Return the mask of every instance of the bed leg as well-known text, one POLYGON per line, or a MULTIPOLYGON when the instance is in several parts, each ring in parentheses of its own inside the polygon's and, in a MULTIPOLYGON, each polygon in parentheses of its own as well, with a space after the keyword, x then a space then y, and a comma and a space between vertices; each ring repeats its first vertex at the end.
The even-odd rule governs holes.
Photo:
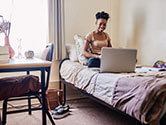
POLYGON ((67 104, 66 103, 66 84, 64 82, 63 86, 64 85, 63 91, 64 95, 64 100, 63 105, 67 104))
POLYGON ((143 124, 142 124, 138 121, 136 121, 136 125, 145 125, 143 124))

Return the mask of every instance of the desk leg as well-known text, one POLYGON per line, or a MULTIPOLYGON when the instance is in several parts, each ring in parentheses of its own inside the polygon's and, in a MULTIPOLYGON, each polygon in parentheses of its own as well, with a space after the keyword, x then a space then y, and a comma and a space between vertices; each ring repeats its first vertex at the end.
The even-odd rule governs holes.
POLYGON ((42 124, 45 125, 46 125, 46 99, 45 86, 45 70, 43 67, 41 70, 41 82, 42 96, 42 124))

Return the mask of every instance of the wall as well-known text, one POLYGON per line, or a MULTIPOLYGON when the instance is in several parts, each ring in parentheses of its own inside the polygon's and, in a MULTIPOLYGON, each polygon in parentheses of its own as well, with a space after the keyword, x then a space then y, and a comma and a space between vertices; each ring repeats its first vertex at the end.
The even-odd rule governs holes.
MULTIPOLYGON (((164 0, 107 0, 64 0, 65 12, 65 41, 68 43, 74 43, 73 37, 75 33, 84 36, 90 31, 95 30, 95 16, 96 12, 103 10, 107 12, 111 15, 111 20, 108 21, 107 32, 111 35, 113 47, 121 47, 138 48, 138 63, 146 65, 151 65, 157 60, 161 60, 166 61, 166 57, 165 53, 166 47, 166 14, 164 13, 166 10, 165 5, 166 7, 166 1, 164 0)), ((54 60, 51 71, 51 81, 58 81, 58 72, 59 62, 54 60)))
POLYGON ((55 61, 55 59, 52 63, 50 77, 50 81, 53 82, 58 82, 59 80, 59 61, 55 61))
POLYGON ((102 1, 100 0, 64 0, 65 2, 65 41, 69 43, 74 43, 73 37, 75 33, 85 36, 88 32, 93 30, 95 27, 95 20, 94 16, 97 11, 104 10, 108 12, 111 16, 111 21, 110 19, 107 26, 107 32, 111 35, 113 47, 119 47, 138 48, 138 63, 145 65, 152 65, 157 60, 161 60, 166 61, 165 51, 166 47, 166 41, 165 43, 166 37, 166 14, 164 13, 166 10, 165 5, 166 7, 166 1, 164 0, 106 0, 102 1))
POLYGON ((140 64, 148 65, 152 65, 155 61, 160 59, 161 60, 166 61, 166 57, 165 53, 166 47, 166 13, 165 15, 166 10, 165 5, 166 7, 166 1, 164 0, 120 0, 120 30, 119 34, 120 38, 120 46, 123 47, 128 47, 137 48, 138 50, 138 60, 140 64))
POLYGON ((111 42, 114 48, 115 47, 119 47, 120 45, 120 39, 119 34, 120 36, 119 32, 120 28, 120 0, 110 0, 111 2, 111 42))
MULTIPOLYGON (((107 12, 111 15, 111 20, 108 20, 107 31, 111 36, 113 47, 121 47, 138 48, 138 63, 146 65, 152 65, 155 61, 160 59, 166 61, 165 51, 166 47, 166 16, 164 13, 166 10, 165 5, 166 7, 166 1, 162 0, 105 0, 64 0, 65 12, 65 41, 68 43, 74 43, 73 37, 75 33, 84 36, 90 31, 94 30, 95 26, 95 16, 96 12, 103 10, 107 12)), ((53 64, 51 71, 51 81, 58 81, 58 66, 59 62, 55 61, 53 64)))
MULTIPOLYGON (((74 43, 73 37, 76 33, 77 34, 84 36, 89 32, 95 29, 95 14, 99 11, 105 11, 111 14, 111 0, 64 0, 65 14, 64 19, 65 17, 65 39, 66 43, 74 43)), ((59 79, 59 61, 53 61, 51 70, 50 81, 53 82, 57 82, 59 79)), ((111 36, 111 20, 109 20, 108 23, 107 30, 106 30, 111 36)), ((14 76, 17 74, 10 73, 6 73, 4 74, 0 74, 0 79, 1 77, 10 76, 14 76)), ((34 75, 40 75, 40 73, 33 72, 34 75)), ((26 73, 20 73, 20 75, 24 74, 26 73)))
MULTIPOLYGON (((78 35, 84 36, 89 32, 94 30, 95 28, 95 14, 99 11, 105 11, 110 14, 111 10, 111 0, 64 0, 65 14, 65 39, 67 43, 74 43, 73 36, 76 34, 80 34, 78 35)), ((111 32, 111 23, 109 19, 107 27, 108 26, 106 31, 110 34, 111 32)))
MULTIPOLYGON (((73 43, 74 45, 74 41, 73 36, 76 34, 80 34, 78 35, 84 36, 89 32, 95 29, 95 14, 99 11, 103 11, 101 10, 108 12, 110 15, 111 5, 111 0, 72 0, 64 0, 64 5, 65 11, 64 9, 64 14, 65 22, 64 20, 65 26, 65 39, 66 43, 73 43)), ((59 80, 59 76, 58 72, 59 68, 59 61, 53 61, 51 72, 50 81, 57 81, 59 80)), ((109 19, 108 24, 108 26, 106 31, 110 34, 111 30, 111 22, 109 19)))

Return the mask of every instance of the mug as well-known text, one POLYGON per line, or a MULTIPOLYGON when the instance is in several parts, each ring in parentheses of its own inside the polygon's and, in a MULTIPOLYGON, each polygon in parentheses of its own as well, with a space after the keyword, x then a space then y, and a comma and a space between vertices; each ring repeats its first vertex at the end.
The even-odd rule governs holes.
POLYGON ((33 58, 34 56, 34 52, 31 50, 29 50, 25 52, 25 57, 28 58, 33 58))

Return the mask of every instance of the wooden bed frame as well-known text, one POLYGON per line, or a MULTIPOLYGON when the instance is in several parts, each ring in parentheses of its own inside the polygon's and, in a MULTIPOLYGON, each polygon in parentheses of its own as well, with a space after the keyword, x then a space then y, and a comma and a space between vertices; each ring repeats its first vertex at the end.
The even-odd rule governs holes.
POLYGON ((66 103, 66 85, 68 85, 73 88, 88 96, 90 98, 102 104, 115 111, 124 116, 129 118, 130 119, 135 120, 135 125, 142 125, 142 123, 136 119, 125 113, 117 109, 105 102, 90 94, 83 90, 76 87, 72 84, 67 82, 61 77, 60 70, 63 62, 67 60, 69 60, 69 58, 66 58, 62 60, 59 65, 59 89, 62 89, 62 83, 63 85, 63 95, 64 93, 63 97, 64 95, 63 101, 63 105, 67 104, 66 103))

